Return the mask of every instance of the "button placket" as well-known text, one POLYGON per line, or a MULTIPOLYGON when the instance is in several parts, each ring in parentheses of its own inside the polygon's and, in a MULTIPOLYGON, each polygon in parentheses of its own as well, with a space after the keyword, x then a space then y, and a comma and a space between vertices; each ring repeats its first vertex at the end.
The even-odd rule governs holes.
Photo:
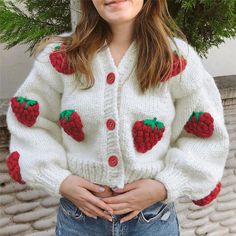
POLYGON ((108 46, 105 50, 98 54, 101 64, 100 64, 103 69, 101 71, 104 77, 105 86, 104 101, 104 120, 103 122, 105 126, 106 138, 107 143, 105 153, 105 157, 108 169, 107 177, 109 178, 109 182, 111 186, 123 186, 125 179, 125 172, 121 149, 120 136, 119 109, 119 100, 120 83, 124 83, 120 80, 125 80, 129 75, 133 68, 134 62, 136 57, 133 53, 135 47, 134 42, 129 48, 120 63, 118 67, 115 64, 108 46), (109 161, 110 159, 110 164, 115 166, 110 166, 109 161), (116 156, 116 158, 112 157, 110 156, 116 156))
POLYGON ((111 118, 107 120, 106 125, 109 130, 114 130, 116 125, 116 122, 112 119, 111 118))
MULTIPOLYGON (((118 165, 118 157, 115 155, 110 155, 112 156, 108 156, 107 162, 110 167, 114 167, 118 165)), ((106 125, 107 129, 110 131, 114 130, 116 126, 116 122, 115 119, 114 119, 110 117, 111 118, 107 118, 106 125)), ((116 77, 116 76, 114 72, 109 72, 106 77, 106 81, 108 85, 112 85, 113 83, 113 86, 116 84, 114 84, 116 77)), ((110 87, 110 89, 115 89, 114 86, 113 88, 110 87)), ((108 136, 111 137, 111 134, 108 136)), ((116 133, 112 134, 115 135, 115 134, 116 133)), ((115 151, 117 150, 112 150, 115 151)), ((108 88, 109 90, 109 87, 108 88)))
POLYGON ((107 76, 107 83, 109 84, 113 84, 115 80, 115 74, 112 72, 110 72, 107 76))
POLYGON ((114 155, 113 155, 109 157, 108 162, 111 167, 115 167, 118 163, 118 157, 114 155))
MULTIPOLYGON (((110 130, 114 130, 115 128, 116 122, 113 120, 115 119, 109 118, 106 123, 107 128, 110 130)), ((110 72, 109 74, 108 72, 107 79, 107 83, 109 84, 113 84, 115 80, 115 74, 114 72, 110 72)))
POLYGON ((105 97, 104 105, 104 109, 105 119, 104 123, 106 127, 107 138, 107 142, 106 159, 108 170, 108 174, 110 181, 110 185, 121 185, 124 181, 124 173, 123 162, 121 158, 121 155, 118 131, 119 129, 119 122, 118 124, 119 119, 117 105, 117 97, 118 89, 117 76, 119 76, 115 67, 107 65, 106 69, 105 80, 106 85, 105 86, 105 92, 104 99, 105 97))

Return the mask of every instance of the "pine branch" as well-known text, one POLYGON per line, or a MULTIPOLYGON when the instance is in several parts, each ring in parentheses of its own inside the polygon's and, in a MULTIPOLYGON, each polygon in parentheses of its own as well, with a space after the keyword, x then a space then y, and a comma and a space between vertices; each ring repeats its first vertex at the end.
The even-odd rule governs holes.
POLYGON ((0 25, 0 42, 5 43, 6 45, 6 49, 12 48, 14 46, 18 44, 28 44, 29 48, 27 51, 31 51, 36 43, 44 37, 48 35, 55 34, 59 34, 65 31, 71 31, 70 20, 70 14, 69 10, 60 17, 59 12, 57 18, 54 10, 51 17, 51 13, 52 5, 45 5, 45 2, 40 6, 36 0, 34 3, 34 0, 26 1, 19 0, 18 3, 23 2, 30 4, 32 12, 27 9, 31 9, 26 5, 26 10, 28 11, 28 14, 17 6, 16 4, 10 1, 8 4, 5 4, 4 0, 0 0, 0 22, 3 22, 0 25), (65 15, 69 13, 69 15, 65 15))
POLYGON ((231 38, 236 36, 236 0, 203 0, 199 1, 195 0, 168 0, 169 11, 186 36, 189 42, 198 52, 202 56, 206 56, 208 50, 213 46, 217 46, 223 42, 224 42, 225 38, 231 38))
MULTIPOLYGON (((18 44, 28 44, 31 51, 33 47, 39 40, 48 35, 55 34, 59 34, 66 31, 71 31, 71 25, 70 0, 6 0, 0 0, 0 42, 5 43, 7 49, 8 49, 18 44), (24 8, 24 12, 21 8, 17 7, 23 4, 24 8)), ((209 48, 213 46, 217 46, 225 40, 225 38, 231 38, 236 36, 236 0, 200 0, 168 0, 169 12, 187 37, 189 43, 197 50, 200 55, 205 56, 209 48)))

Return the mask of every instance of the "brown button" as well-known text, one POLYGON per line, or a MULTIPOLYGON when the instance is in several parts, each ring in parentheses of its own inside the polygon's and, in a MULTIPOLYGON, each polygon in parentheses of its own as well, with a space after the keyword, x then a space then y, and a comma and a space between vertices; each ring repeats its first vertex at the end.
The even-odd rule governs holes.
POLYGON ((114 120, 112 119, 108 119, 106 123, 106 125, 109 130, 113 130, 115 128, 116 124, 114 120))
POLYGON ((107 76, 107 83, 110 84, 114 83, 115 79, 115 74, 112 72, 110 72, 107 76))
POLYGON ((117 156, 113 155, 114 156, 110 156, 108 160, 109 165, 112 167, 116 166, 118 164, 118 160, 117 156))

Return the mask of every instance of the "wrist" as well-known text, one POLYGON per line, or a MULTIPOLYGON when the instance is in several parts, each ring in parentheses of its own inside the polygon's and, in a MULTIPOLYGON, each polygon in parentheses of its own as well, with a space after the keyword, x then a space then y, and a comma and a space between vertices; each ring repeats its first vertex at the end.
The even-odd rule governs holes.
POLYGON ((154 181, 156 188, 157 191, 156 192, 155 190, 156 194, 157 201, 165 201, 167 198, 167 190, 164 184, 161 182, 157 180, 154 180, 154 181))

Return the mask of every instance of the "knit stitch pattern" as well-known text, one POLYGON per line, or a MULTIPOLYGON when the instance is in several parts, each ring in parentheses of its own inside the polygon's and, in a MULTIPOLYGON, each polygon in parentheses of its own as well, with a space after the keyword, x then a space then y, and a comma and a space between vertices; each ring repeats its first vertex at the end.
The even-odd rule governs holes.
POLYGON ((33 126, 36 122, 36 120, 39 114, 39 105, 37 101, 28 99, 23 97, 16 97, 18 96, 11 98, 11 106, 14 113, 18 121, 25 125, 29 127, 33 126))
POLYGON ((52 65, 57 71, 64 74, 69 75, 74 73, 74 70, 72 66, 70 65, 68 57, 66 52, 65 51, 65 47, 62 45, 58 45, 60 46, 55 46, 54 51, 50 53, 49 57, 52 65))
POLYGON ((159 121, 155 120, 157 119, 156 116, 153 120, 149 120, 149 119, 142 121, 136 121, 133 127, 132 132, 134 140, 134 143, 136 148, 138 152, 144 153, 151 149, 156 145, 158 141, 160 141, 163 135, 165 128, 163 123, 159 121))
POLYGON ((212 136, 214 129, 214 120, 211 115, 207 112, 193 112, 193 113, 189 119, 189 121, 185 124, 184 129, 189 133, 195 134, 195 135, 203 138, 207 138, 211 136, 212 136))
MULTIPOLYGON (((135 40, 129 47, 122 58, 118 66, 116 66, 108 47, 97 52, 92 61, 92 68, 95 80, 94 86, 89 89, 79 89, 76 82, 68 73, 58 73, 48 55, 55 51, 56 43, 49 44, 39 55, 29 75, 14 95, 18 97, 26 97, 38 102, 40 111, 35 124, 29 128, 17 120, 13 109, 9 108, 7 115, 7 124, 11 134, 10 145, 10 152, 17 150, 20 154, 19 163, 22 178, 30 186, 45 189, 52 195, 60 196, 60 186, 63 180, 71 174, 80 176, 91 182, 112 187, 123 188, 126 183, 131 183, 142 178, 156 179, 164 184, 167 190, 167 197, 166 202, 171 202, 182 196, 186 196, 192 200, 197 201, 207 196, 221 180, 229 148, 229 139, 225 124, 220 95, 213 78, 204 68, 200 58, 194 49, 184 41, 174 38, 179 49, 178 53, 187 61, 181 74, 179 70, 159 86, 141 95, 134 68, 137 62, 138 49, 135 40), (196 121, 198 133, 206 133, 208 137, 204 138, 192 133, 188 133, 184 128, 188 121, 196 121), (206 112, 211 115, 200 114, 197 121, 196 112, 206 112), (106 78, 112 73, 112 80, 106 78), (212 120, 210 116, 214 119, 214 131, 212 120), (204 124, 199 126, 199 120, 204 124)), ((171 44, 173 52, 177 50, 174 44, 171 44)), ((86 78, 81 73, 81 79, 86 78)))
POLYGON ((215 190, 212 190, 210 194, 203 198, 198 200, 193 200, 193 203, 196 205, 200 206, 204 206, 210 203, 219 195, 221 188, 222 187, 221 182, 219 182, 214 189, 215 190))
POLYGON ((60 113, 60 124, 63 128, 65 132, 79 142, 84 140, 84 134, 82 129, 83 127, 83 125, 80 118, 78 114, 75 110, 66 110, 60 113))
POLYGON ((187 64, 187 60, 181 55, 180 54, 180 58, 179 60, 178 55, 176 51, 174 51, 173 54, 173 65, 167 76, 165 78, 161 79, 161 82, 164 82, 175 76, 179 74, 183 71, 185 70, 187 64))
POLYGON ((12 152, 7 159, 6 162, 8 169, 9 175, 11 176, 13 180, 21 184, 25 184, 25 183, 22 179, 20 172, 20 168, 18 163, 20 156, 20 154, 16 151, 14 152, 12 152))

